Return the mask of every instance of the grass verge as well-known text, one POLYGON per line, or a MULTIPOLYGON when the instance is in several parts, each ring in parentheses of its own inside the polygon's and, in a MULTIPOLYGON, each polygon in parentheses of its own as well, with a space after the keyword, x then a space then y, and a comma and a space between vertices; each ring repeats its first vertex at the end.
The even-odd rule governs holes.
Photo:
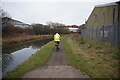
POLYGON ((73 66, 78 69, 84 72, 94 78, 118 78, 118 73, 119 75, 118 69, 118 65, 119 57, 116 53, 119 51, 117 49, 107 44, 102 43, 100 42, 96 42, 92 40, 85 38, 84 39, 82 44, 79 43, 81 43, 80 41, 80 37, 82 36, 76 36, 76 37, 75 39, 75 35, 71 36, 69 36, 64 42, 64 50, 68 59, 68 61, 69 65, 73 66))
POLYGON ((26 61, 22 64, 16 67, 18 68, 14 69, 11 73, 10 71, 5 78, 18 78, 22 77, 25 73, 36 68, 36 67, 40 67, 46 65, 47 61, 48 63, 49 57, 50 57, 52 52, 53 52, 54 46, 54 42, 52 41, 48 43, 44 46, 44 47, 32 56, 26 61))

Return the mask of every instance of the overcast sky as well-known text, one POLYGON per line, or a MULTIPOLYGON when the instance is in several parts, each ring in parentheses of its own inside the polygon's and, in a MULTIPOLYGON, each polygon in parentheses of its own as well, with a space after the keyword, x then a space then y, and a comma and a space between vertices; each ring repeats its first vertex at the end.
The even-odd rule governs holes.
POLYGON ((95 5, 108 3, 118 1, 120 0, 2 0, 2 4, 1 7, 6 11, 7 11, 12 18, 23 22, 31 24, 33 23, 37 23, 46 24, 46 22, 50 22, 49 21, 62 23, 68 25, 80 25, 84 23, 85 23, 85 19, 87 20, 93 9, 95 5))

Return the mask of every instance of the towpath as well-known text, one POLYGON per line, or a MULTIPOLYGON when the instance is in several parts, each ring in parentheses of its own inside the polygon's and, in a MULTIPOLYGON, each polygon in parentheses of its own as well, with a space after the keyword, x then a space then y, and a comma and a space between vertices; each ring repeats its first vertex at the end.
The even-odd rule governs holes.
POLYGON ((89 76, 84 74, 84 73, 79 70, 78 70, 71 66, 67 64, 67 59, 64 52, 63 47, 63 40, 61 40, 60 44, 59 48, 60 46, 60 50, 57 52, 55 51, 53 52, 51 57, 50 60, 49 60, 47 65, 46 66, 37 68, 29 72, 24 75, 23 74, 23 78, 90 78, 89 76))

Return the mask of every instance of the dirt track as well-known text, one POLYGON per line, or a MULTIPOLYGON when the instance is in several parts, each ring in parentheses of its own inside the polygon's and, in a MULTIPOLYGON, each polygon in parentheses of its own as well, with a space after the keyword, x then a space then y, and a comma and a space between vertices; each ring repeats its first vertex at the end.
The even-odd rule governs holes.
POLYGON ((47 65, 43 67, 37 68, 34 70, 27 73, 22 77, 24 78, 91 78, 87 75, 86 75, 80 71, 71 66, 67 65, 67 59, 64 53, 63 46, 62 41, 63 43, 63 39, 60 43, 60 49, 57 53, 56 51, 53 52, 51 57, 47 65))

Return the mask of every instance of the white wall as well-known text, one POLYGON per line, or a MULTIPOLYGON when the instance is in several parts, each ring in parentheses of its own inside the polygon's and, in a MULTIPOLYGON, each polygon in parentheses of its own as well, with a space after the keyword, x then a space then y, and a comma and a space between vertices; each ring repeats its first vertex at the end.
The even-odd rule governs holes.
POLYGON ((70 28, 69 27, 70 31, 77 32, 78 28, 70 28))

